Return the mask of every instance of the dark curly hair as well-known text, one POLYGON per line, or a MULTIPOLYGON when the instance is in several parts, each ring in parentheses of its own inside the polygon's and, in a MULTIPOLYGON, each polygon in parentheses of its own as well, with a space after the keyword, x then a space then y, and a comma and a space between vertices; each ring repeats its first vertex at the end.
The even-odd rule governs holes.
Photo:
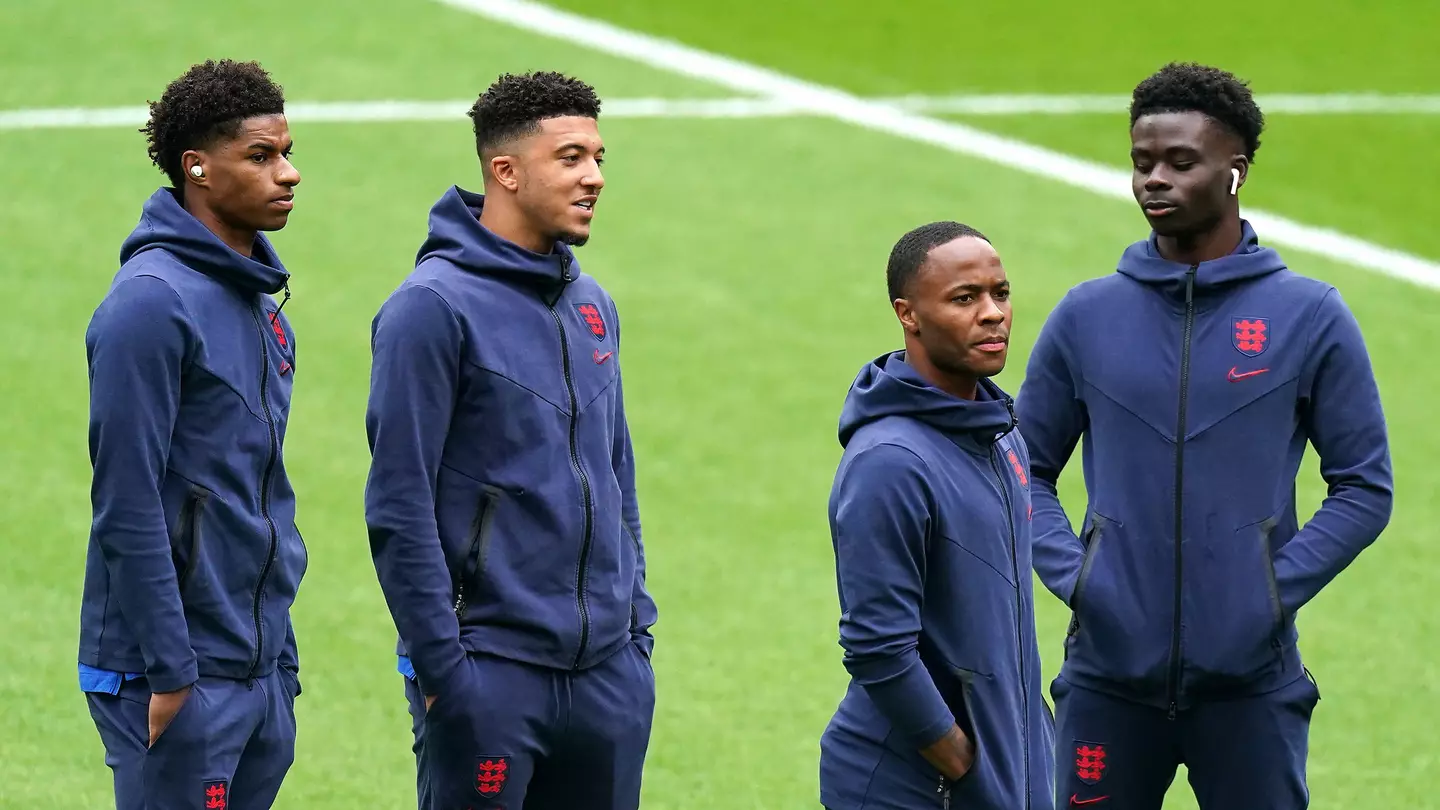
POLYGON ((976 237, 989 243, 989 239, 975 228, 954 221, 940 221, 921 226, 905 234, 892 249, 887 266, 887 284, 890 301, 905 297, 907 288, 933 249, 962 237, 976 237))
POLYGON ((168 85, 159 102, 149 102, 150 119, 140 131, 147 135, 149 157, 166 175, 175 188, 182 189, 184 182, 180 156, 187 150, 206 147, 220 137, 237 137, 240 133, 240 122, 246 118, 284 113, 284 91, 257 62, 207 61, 192 67, 168 85))
POLYGON ((479 97, 468 113, 473 122, 477 153, 483 161, 486 152, 518 136, 539 132, 540 122, 549 118, 574 115, 598 119, 601 105, 593 87, 577 79, 554 72, 533 72, 525 75, 503 74, 479 97))
POLYGON ((1171 112, 1200 112, 1226 127, 1243 141, 1247 158, 1253 163, 1264 125, 1264 118, 1251 93, 1248 83, 1221 69, 1194 63, 1179 63, 1171 62, 1134 88, 1130 110, 1131 127, 1143 115, 1171 112))

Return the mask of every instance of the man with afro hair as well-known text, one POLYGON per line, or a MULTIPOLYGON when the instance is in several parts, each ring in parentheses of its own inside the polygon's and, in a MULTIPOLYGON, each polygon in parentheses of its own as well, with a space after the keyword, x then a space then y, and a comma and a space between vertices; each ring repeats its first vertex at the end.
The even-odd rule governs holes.
POLYGON ((378 580, 399 634, 399 662, 411 707, 421 807, 631 810, 637 807, 656 694, 650 658, 656 607, 647 591, 634 459, 622 395, 620 322, 615 303, 594 277, 580 271, 573 248, 586 244, 604 180, 601 169, 605 148, 596 125, 601 105, 590 85, 556 72, 502 76, 480 96, 470 111, 485 193, 451 186, 434 205, 413 272, 383 304, 372 324, 373 365, 366 424, 373 459, 364 497, 369 538, 378 580))
POLYGON ((271 806, 294 758, 294 699, 300 692, 298 659, 290 612, 308 558, 295 521, 295 499, 282 459, 296 361, 294 332, 272 296, 288 289, 289 276, 263 232, 284 228, 300 176, 290 161, 291 147, 282 90, 258 64, 225 60, 194 65, 166 88, 145 125, 150 157, 170 181, 146 200, 138 224, 120 248, 120 267, 85 333, 90 383, 89 448, 93 467, 91 528, 80 617, 79 680, 106 751, 119 810, 271 806))
POLYGON ((1334 286, 1292 272, 1240 214, 1239 197, 1258 150, 1264 119, 1246 84, 1221 69, 1193 64, 1170 64, 1136 86, 1129 117, 1133 192, 1152 233, 1124 250, 1115 274, 1080 283, 1052 311, 1032 353, 1017 405, 1033 465, 1035 566, 1043 584, 1072 610, 1063 666, 1052 687, 1057 719, 1057 801, 1062 805, 1158 810, 1181 762, 1202 810, 1297 810, 1308 805, 1305 771, 1309 723, 1320 694, 1297 650, 1296 614, 1383 532, 1392 510, 1392 470, 1381 400, 1359 326, 1334 286), (1088 503, 1078 536, 1056 496, 1057 481, 1081 438, 1088 503), (1306 444, 1314 447, 1329 496, 1303 526, 1296 517, 1296 480, 1306 444))

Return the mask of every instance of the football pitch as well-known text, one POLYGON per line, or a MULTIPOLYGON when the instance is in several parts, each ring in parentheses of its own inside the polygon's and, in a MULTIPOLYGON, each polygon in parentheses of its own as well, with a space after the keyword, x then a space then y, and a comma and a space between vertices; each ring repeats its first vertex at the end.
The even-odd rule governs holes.
MULTIPOLYGON (((24 0, 0 8, 0 268, 12 303, 0 324, 0 487, 7 538, 0 573, 0 808, 102 808, 110 801, 110 776, 75 676, 79 599, 90 514, 84 328, 116 269, 119 246, 162 176, 145 158, 143 105, 194 61, 257 58, 287 90, 301 182, 288 228, 272 237, 292 277, 298 372, 285 456, 310 557, 294 614, 301 662, 297 755, 277 808, 414 808, 414 760, 391 623, 370 562, 363 518, 370 318, 412 265, 430 206, 450 184, 481 190, 465 106, 502 71, 562 70, 594 83, 602 96, 607 182, 580 265, 613 292, 624 321, 626 405, 636 446, 649 583, 661 611, 654 662, 659 693, 642 806, 659 810, 816 808, 818 739, 845 686, 825 503, 836 464, 838 409, 858 368, 901 340, 885 296, 884 261, 898 236, 925 221, 960 219, 991 236, 1014 283, 1015 328, 1003 388, 1019 391, 1028 349, 1052 305, 1075 283, 1113 270, 1121 249, 1147 232, 1127 188, 1126 94, 1169 59, 1207 60, 1249 78, 1269 119, 1243 199, 1260 235, 1299 272, 1335 283, 1359 319, 1378 375, 1391 433, 1398 498, 1384 536, 1299 616, 1302 651, 1323 695, 1312 728, 1309 778, 1316 808, 1440 808, 1440 500, 1440 428, 1435 427, 1440 291, 1440 56, 1440 6, 1419 0, 1361 6, 1344 0, 1134 6, 1123 2, 776 0, 566 0, 547 6, 497 0, 257 0, 246 4, 24 0)), ((1068 611, 1035 582, 1047 684, 1059 666, 1068 611)), ((1312 451, 1299 484, 1303 521, 1325 495, 1312 451)), ((1084 512, 1078 451, 1062 490, 1073 520, 1084 512)), ((1166 807, 1193 809, 1182 768, 1166 807)))

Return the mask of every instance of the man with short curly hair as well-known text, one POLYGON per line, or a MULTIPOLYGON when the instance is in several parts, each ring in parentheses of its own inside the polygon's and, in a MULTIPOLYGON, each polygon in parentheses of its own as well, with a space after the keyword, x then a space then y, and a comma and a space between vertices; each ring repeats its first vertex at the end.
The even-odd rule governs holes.
POLYGON ((1019 420, 1033 460, 1035 568, 1044 584, 1073 611, 1062 670, 1052 686, 1057 722, 1057 798, 1060 805, 1158 810, 1181 762, 1203 810, 1257 807, 1297 810, 1308 805, 1305 769, 1309 723, 1320 693, 1300 659, 1295 615, 1382 533, 1391 515, 1393 486, 1386 427, 1377 386, 1358 324, 1334 286, 1293 273, 1240 214, 1238 197, 1255 159, 1264 119, 1246 84, 1225 71, 1197 64, 1170 64, 1135 87, 1131 111, 1132 186, 1152 234, 1123 251, 1117 273, 1075 286, 1051 313, 1032 354, 1018 401, 1019 420), (1056 482, 1082 436, 1088 505, 1078 537, 1057 498, 1056 482), (1296 516, 1296 478, 1307 443, 1315 448, 1329 495, 1303 526, 1296 516))
POLYGON ((411 704, 421 807, 579 808, 613 810, 637 807, 655 697, 650 658, 655 605, 647 592, 632 447, 624 409, 620 370, 620 322, 614 302, 595 279, 579 270, 572 247, 585 244, 604 181, 601 170, 605 148, 596 125, 601 105, 590 86, 556 72, 501 76, 470 109, 485 194, 450 187, 430 210, 429 233, 411 274, 383 304, 372 325, 373 364, 367 422, 372 461, 365 499, 371 550, 380 584, 399 635, 399 662, 411 704))
POLYGON ((293 760, 299 664, 289 612, 307 563, 282 452, 296 363, 294 334, 271 295, 288 291, 288 274, 263 232, 284 228, 300 176, 290 160, 292 146, 281 89, 258 64, 226 61, 197 64, 168 86, 145 125, 150 157, 171 181, 145 202, 139 223, 120 249, 121 267, 87 328, 93 513, 81 610, 79 679, 107 753, 119 810, 271 806, 293 760))

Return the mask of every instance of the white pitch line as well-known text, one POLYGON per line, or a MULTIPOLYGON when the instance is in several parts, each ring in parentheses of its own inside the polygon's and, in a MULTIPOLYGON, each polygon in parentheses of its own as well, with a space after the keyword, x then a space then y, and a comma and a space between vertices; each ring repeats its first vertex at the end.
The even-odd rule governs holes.
MULTIPOLYGON (((869 129, 928 144, 1087 190, 1098 195, 1133 203, 1128 172, 960 124, 914 114, 833 88, 797 79, 778 72, 526 0, 438 0, 444 4, 553 39, 559 39, 674 74, 794 104, 810 112, 869 129)), ((1335 231, 1307 225, 1267 212, 1248 209, 1245 214, 1267 242, 1342 261, 1433 289, 1440 289, 1440 263, 1385 247, 1335 231)))
MULTIPOLYGON (((974 115, 1047 115, 1122 114, 1128 109, 1129 97, 1114 95, 1090 95, 996 94, 992 95, 911 95, 866 99, 871 102, 914 113, 944 113, 974 115)), ((797 102, 771 98, 730 98, 704 99, 624 98, 605 101, 606 117, 639 118, 749 118, 813 114, 797 102)), ((287 105, 288 116, 294 122, 333 122, 338 123, 447 121, 463 117, 473 100, 425 101, 381 100, 356 102, 295 102, 287 105)), ((1440 96, 1359 94, 1261 96, 1258 100, 1266 113, 1313 115, 1337 115, 1440 114, 1440 96)), ((0 130, 143 126, 149 114, 145 106, 106 108, 47 108, 0 111, 0 130)))
MULTIPOLYGON (((293 102, 286 105, 287 118, 294 123, 333 122, 337 123, 450 121, 463 119, 474 99, 442 101, 293 102)), ((606 117, 631 118, 748 118, 792 115, 803 111, 797 105, 782 100, 749 98, 689 99, 636 98, 605 100, 602 111, 606 117)), ((0 130, 71 128, 140 127, 148 120, 148 108, 138 107, 26 109, 0 112, 0 130)))

